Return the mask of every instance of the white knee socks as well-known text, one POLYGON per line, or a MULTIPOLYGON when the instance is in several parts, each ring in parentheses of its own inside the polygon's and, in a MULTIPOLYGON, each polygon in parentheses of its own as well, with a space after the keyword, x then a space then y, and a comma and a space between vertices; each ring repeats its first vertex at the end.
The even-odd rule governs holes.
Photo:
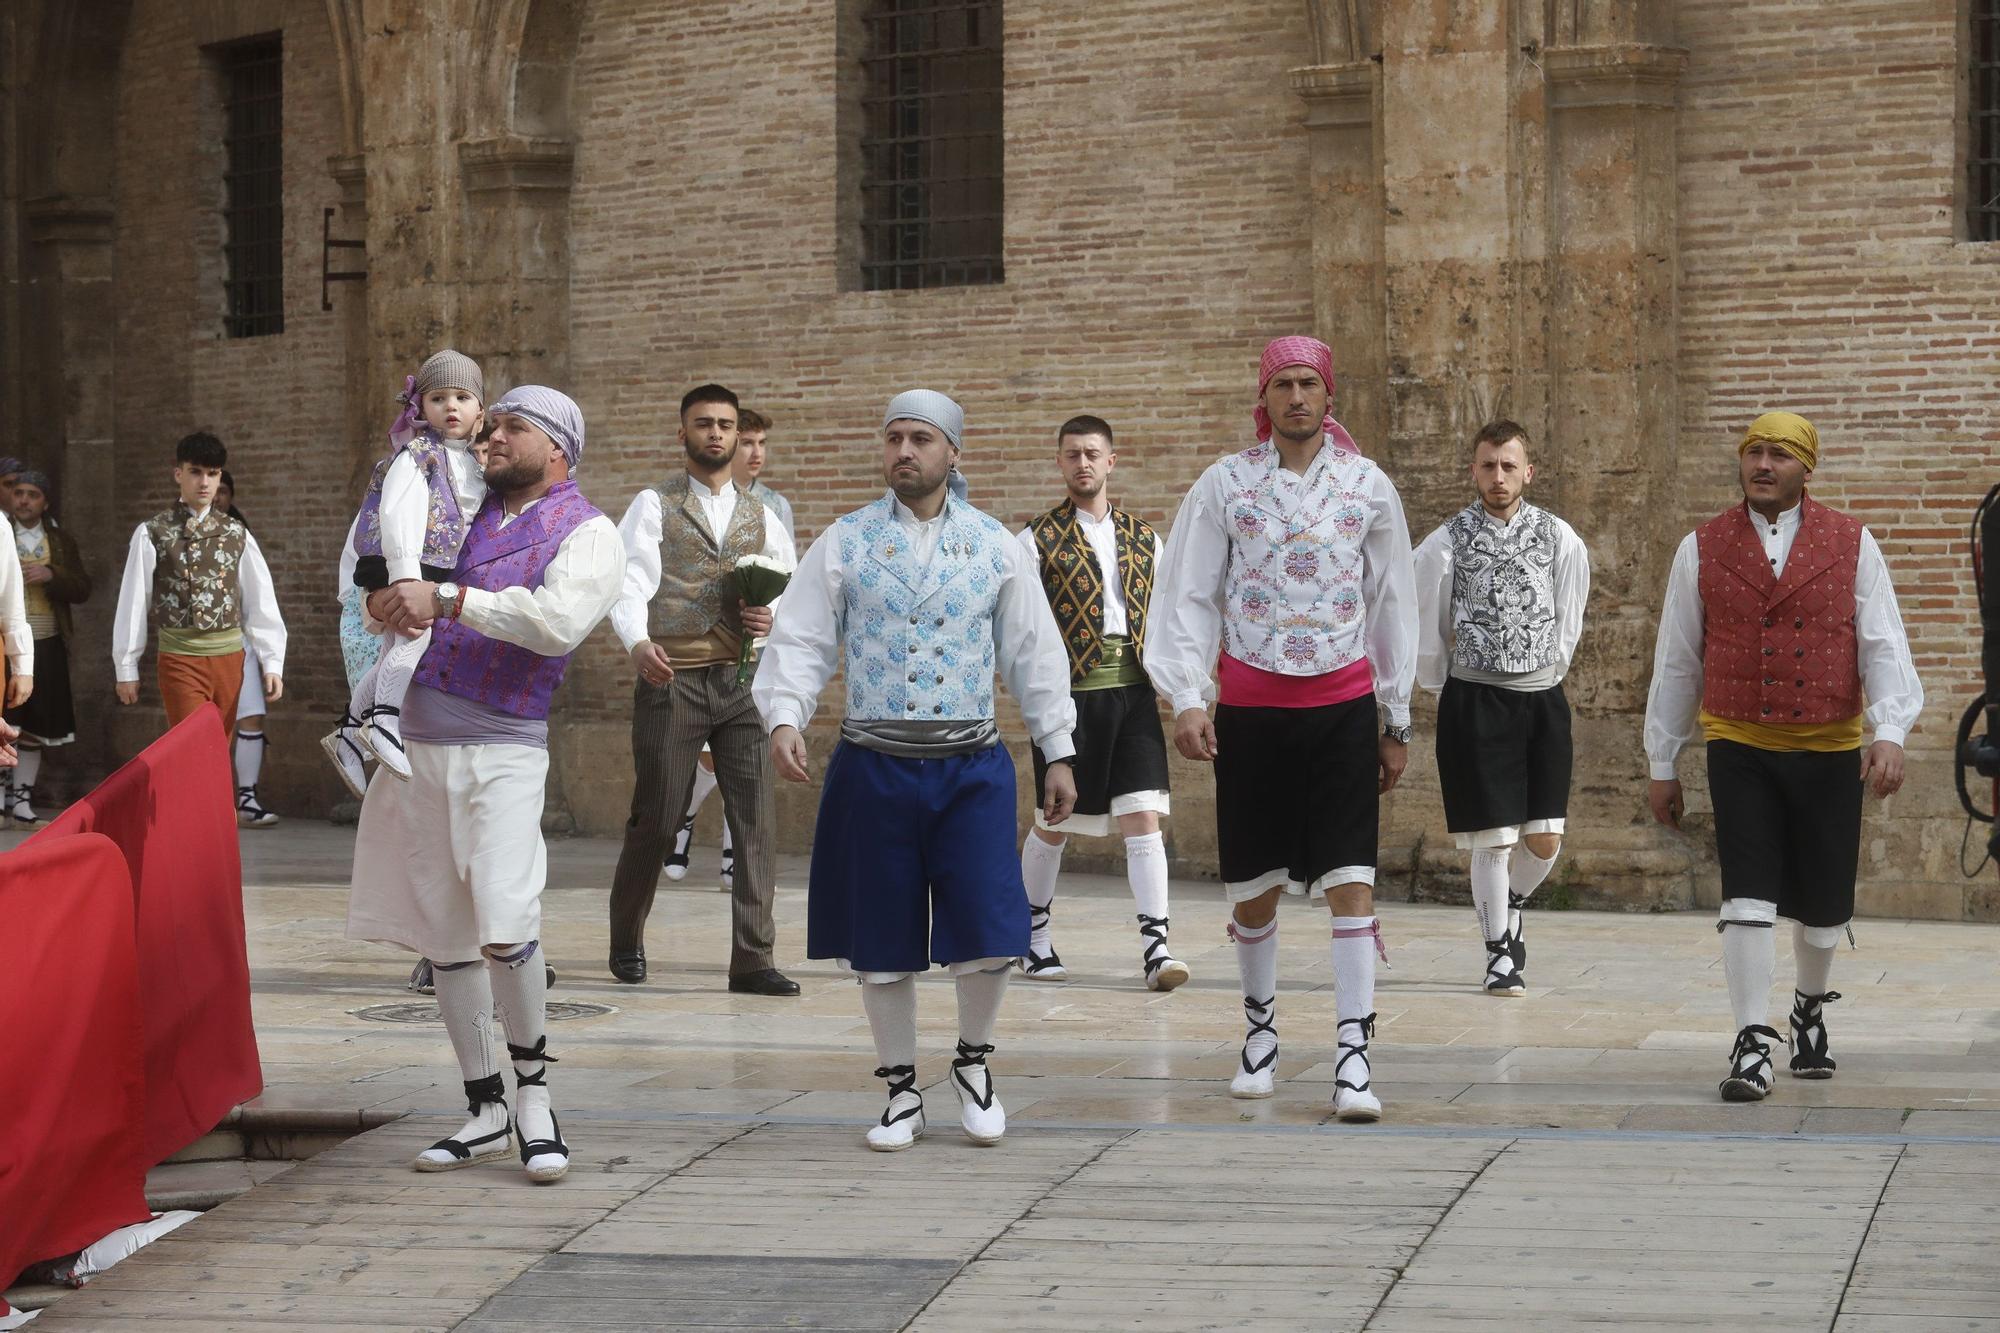
POLYGON ((1561 848, 1559 843, 1556 854, 1545 860, 1539 857, 1523 842, 1514 848, 1511 861, 1509 889, 1522 900, 1528 898, 1544 881, 1560 855, 1561 848))
POLYGON ((1722 922, 1723 961, 1736 1029, 1752 1026, 1768 1026, 1769 997, 1775 974, 1775 903, 1758 900, 1732 899, 1724 903, 1722 922))
POLYGON ((885 1067, 914 1066, 916 1059, 917 1031, 916 983, 914 975, 905 974, 893 982, 880 983, 863 980, 861 985, 864 1010, 869 1022, 880 1065, 885 1067))
POLYGON ((1157 830, 1151 833, 1124 839, 1128 878, 1138 914, 1156 918, 1168 918, 1168 869, 1163 834, 1157 830))
MULTIPOLYGON (((1834 942, 1819 944, 1814 941, 1822 932, 1795 922, 1793 928, 1794 954, 1797 977, 1796 988, 1800 993, 1811 996, 1824 995, 1830 988, 1830 977, 1837 946, 1834 942)), ((1825 929, 1837 937, 1838 927, 1825 929)))
POLYGON ((480 962, 453 965, 433 962, 436 999, 465 1082, 472 1082, 498 1073, 493 1051, 494 997, 487 970, 480 962))
POLYGON ((1470 876, 1471 895, 1485 941, 1497 941, 1509 930, 1510 855, 1518 855, 1522 849, 1510 845, 1490 848, 1475 848, 1471 853, 1470 876))
POLYGON ((1021 856, 1022 875, 1031 907, 1047 908, 1053 900, 1067 840, 1051 844, 1031 830, 1023 844, 1021 856))
MULTIPOLYGON (((530 941, 505 953, 487 955, 487 969, 497 1008, 510 1047, 539 1052, 544 1045, 546 1026, 546 976, 537 941, 530 941)), ((515 1119, 524 1140, 552 1139, 556 1137, 547 1086, 517 1083, 515 1119)), ((544 1073, 546 1063, 539 1053, 527 1059, 511 1051, 517 1079, 532 1078, 544 1073)))
MULTIPOLYGON (((1274 1022, 1278 953, 1278 922, 1275 917, 1263 927, 1246 927, 1232 920, 1228 931, 1236 943, 1236 951, 1247 1016, 1264 1024, 1274 1022)), ((1245 1043, 1246 1060, 1253 1067, 1278 1044, 1275 1035, 1259 1031, 1250 1034, 1245 1043)))
POLYGON ((262 731, 249 732, 239 732, 235 740, 234 751, 237 787, 255 788, 259 781, 266 737, 262 731))
POLYGON ((1331 957, 1336 980, 1336 1011, 1338 1019, 1365 1018, 1374 1012, 1374 993, 1379 925, 1375 917, 1333 916, 1332 923, 1331 957))
POLYGON ((965 970, 955 976, 957 996, 960 1041, 973 1046, 990 1044, 994 1025, 1009 979, 1012 960, 982 960, 991 964, 990 970, 965 970))
POLYGON ((43 753, 40 748, 23 748, 19 749, 17 766, 14 771, 12 780, 14 785, 22 787, 32 787, 36 781, 43 753))
POLYGON ((697 762, 692 791, 686 815, 689 819, 697 813, 707 798, 718 787, 718 780, 712 771, 697 762))

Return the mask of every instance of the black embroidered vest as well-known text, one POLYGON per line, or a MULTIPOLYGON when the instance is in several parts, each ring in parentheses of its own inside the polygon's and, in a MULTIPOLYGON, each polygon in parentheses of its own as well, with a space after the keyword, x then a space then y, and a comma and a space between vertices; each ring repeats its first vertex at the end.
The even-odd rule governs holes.
MULTIPOLYGON (((1043 585, 1070 658, 1072 682, 1081 681, 1100 661, 1103 653, 1104 589, 1096 558, 1080 526, 1073 501, 1066 500, 1031 523, 1043 585)), ((1136 650, 1143 652, 1146 618, 1155 575, 1155 533, 1147 523, 1115 508, 1110 512, 1114 527, 1119 583, 1124 597, 1130 638, 1136 650)))

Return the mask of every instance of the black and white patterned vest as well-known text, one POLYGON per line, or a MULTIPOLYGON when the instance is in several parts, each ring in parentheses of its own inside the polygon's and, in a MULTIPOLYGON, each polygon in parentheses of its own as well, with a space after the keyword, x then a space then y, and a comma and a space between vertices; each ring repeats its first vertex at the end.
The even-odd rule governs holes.
POLYGON ((1548 669, 1558 661, 1555 567, 1560 538, 1558 523, 1545 511, 1523 501, 1512 522, 1503 527, 1489 521, 1484 507, 1476 501, 1447 521, 1453 554, 1452 612, 1454 631, 1453 663, 1459 667, 1492 674, 1517 674, 1548 669))

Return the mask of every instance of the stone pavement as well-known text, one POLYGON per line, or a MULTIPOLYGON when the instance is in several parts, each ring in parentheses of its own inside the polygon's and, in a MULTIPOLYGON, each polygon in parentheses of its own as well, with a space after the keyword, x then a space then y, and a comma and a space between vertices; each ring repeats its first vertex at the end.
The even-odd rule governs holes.
POLYGON ((407 956, 341 938, 350 830, 290 823, 243 836, 255 1008, 269 1089, 250 1109, 272 1121, 367 1131, 261 1183, 50 1308, 40 1328, 184 1330, 875 1329, 1503 1329, 1723 1327, 2000 1330, 2000 936, 1979 925, 1867 921, 1836 966, 1832 1083, 1779 1082, 1766 1104, 1730 1107, 1714 1096, 1731 1033, 1711 916, 1529 913, 1529 997, 1491 1000, 1473 988, 1484 958, 1468 908, 1390 905, 1381 912, 1394 968, 1380 973, 1376 1084, 1388 1116, 1375 1128, 1330 1125, 1332 983, 1322 911, 1290 903, 1282 916, 1279 1095, 1259 1104, 1227 1097, 1242 1019, 1217 887, 1176 884, 1174 942, 1196 979, 1167 997, 1144 992, 1122 880, 1067 878, 1055 920, 1069 983, 1013 986, 992 1057, 1011 1130, 993 1150, 963 1140, 945 1075, 954 1034, 948 981, 919 985, 930 1135, 903 1155, 869 1154, 859 1137, 882 1103, 854 985, 803 952, 803 865, 782 867, 779 960, 806 988, 795 1001, 729 996, 723 987, 730 924, 709 849, 683 886, 664 885, 651 927, 652 982, 624 988, 604 973, 604 892, 617 846, 587 839, 553 844, 544 947, 561 974, 551 1000, 611 1010, 551 1025, 556 1104, 577 1156, 566 1182, 531 1188, 511 1163, 419 1177, 406 1161, 461 1118, 457 1076, 438 1024, 376 1021, 366 1011, 406 1004, 407 956))

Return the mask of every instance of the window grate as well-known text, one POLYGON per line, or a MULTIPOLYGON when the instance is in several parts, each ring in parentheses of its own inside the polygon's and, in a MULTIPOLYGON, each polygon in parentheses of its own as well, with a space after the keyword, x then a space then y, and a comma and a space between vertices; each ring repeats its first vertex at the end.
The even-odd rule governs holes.
POLYGON ((873 0, 863 18, 866 30, 862 138, 862 281, 869 291, 997 283, 1003 280, 1003 81, 1001 0, 873 0))
POLYGON ((1972 0, 1969 31, 1970 91, 1967 167, 1967 210, 1968 238, 1975 241, 2000 241, 2000 0, 1972 0))
POLYGON ((218 48, 224 112, 225 331, 230 338, 255 337, 283 332, 282 61, 282 39, 276 35, 249 39, 218 48))

